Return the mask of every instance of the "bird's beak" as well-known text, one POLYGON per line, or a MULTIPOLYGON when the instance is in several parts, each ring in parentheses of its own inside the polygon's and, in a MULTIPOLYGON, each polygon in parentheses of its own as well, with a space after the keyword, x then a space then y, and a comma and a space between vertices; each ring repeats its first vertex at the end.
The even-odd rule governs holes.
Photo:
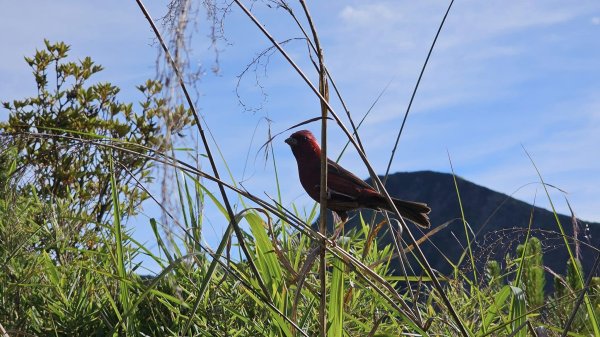
POLYGON ((297 144, 297 140, 293 138, 290 137, 286 139, 285 142, 286 143, 291 146, 293 146, 297 144))

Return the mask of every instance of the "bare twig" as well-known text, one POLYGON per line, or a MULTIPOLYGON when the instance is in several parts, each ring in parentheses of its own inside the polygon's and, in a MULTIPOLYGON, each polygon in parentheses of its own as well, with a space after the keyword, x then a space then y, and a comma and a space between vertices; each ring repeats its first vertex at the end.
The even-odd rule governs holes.
POLYGON ((414 88, 406 111, 399 131, 397 135, 395 143, 387 166, 386 171, 384 178, 384 184, 387 179, 395 153, 409 113, 418 88, 423 75, 437 40, 444 24, 451 8, 455 0, 451 0, 449 5, 441 22, 439 26, 433 41, 430 47, 429 51, 419 75, 418 79, 414 88))
MULTIPOLYGON (((314 94, 318 96, 322 104, 326 105, 332 116, 351 142, 367 168, 375 183, 381 188, 381 192, 386 199, 392 210, 393 208, 393 213, 397 215, 409 239, 410 243, 415 244, 416 240, 414 236, 402 218, 382 182, 376 174, 372 166, 369 162, 366 156, 334 110, 331 106, 328 101, 312 83, 296 63, 291 58, 266 29, 240 0, 233 0, 270 41, 274 44, 284 57, 302 78, 310 88, 314 94)), ((425 270, 432 279, 433 285, 440 294, 441 298, 454 320, 460 332, 463 336, 469 336, 468 332, 444 291, 431 266, 424 255, 420 247, 416 244, 415 254, 422 264, 425 270)), ((422 328, 422 323, 413 315, 417 324, 422 328)), ((411 308, 407 309, 412 312, 411 308)))
MULTIPOLYGON (((313 36, 313 40, 317 55, 319 64, 319 93, 325 100, 320 100, 321 110, 321 155, 320 178, 320 194, 319 198, 320 204, 320 232, 325 238, 327 235, 327 167, 328 163, 327 158, 327 119, 329 98, 328 85, 324 62, 324 58, 323 51, 320 45, 319 37, 307 6, 304 0, 299 0, 301 4, 313 36)), ((321 251, 319 268, 320 286, 319 327, 320 337, 326 337, 327 333, 327 319, 326 306, 327 294, 326 281, 327 277, 326 240, 321 240, 321 251)))
MULTIPOLYGON (((182 75, 170 52, 152 18, 141 0, 135 0, 151 26, 176 74, 180 85, 193 116, 203 143, 215 178, 220 180, 220 176, 213 157, 211 150, 203 129, 201 121, 193 103, 183 79, 182 75)), ((219 184, 218 186, 229 217, 232 222, 239 244, 264 294, 268 296, 269 292, 265 285, 244 241, 242 231, 238 224, 235 220, 235 216, 228 198, 225 192, 223 185, 219 184)))
MULTIPOLYGON (((341 104, 348 118, 352 128, 355 137, 361 150, 364 151, 364 149, 358 133, 358 127, 354 123, 354 121, 346 104, 336 84, 327 67, 323 64, 321 65, 325 72, 329 81, 331 84, 335 92, 337 97, 341 104)), ((306 39, 311 60, 319 72, 319 66, 317 66, 312 58, 311 49, 315 54, 319 54, 317 46, 313 42, 293 11, 290 6, 282 2, 280 5, 283 8, 289 13, 306 39)), ((308 23, 312 25, 312 21, 310 19, 308 23)), ((306 4, 303 3, 303 9, 306 4)))
MULTIPOLYGON (((417 322, 410 308, 392 285, 355 257, 332 241, 322 235, 281 205, 277 204, 273 205, 243 189, 238 188, 202 171, 195 166, 156 150, 137 144, 125 142, 119 140, 95 139, 87 139, 63 134, 63 135, 27 132, 18 134, 20 136, 47 138, 60 138, 109 148, 115 150, 135 154, 162 164, 169 165, 188 174, 197 176, 220 185, 255 203, 280 219, 284 219, 294 228, 314 241, 319 242, 325 239, 327 243, 326 249, 337 258, 341 259, 348 267, 361 271, 358 275, 365 281, 367 285, 377 293, 395 310, 412 321, 417 322), (124 148, 115 144, 128 145, 124 148), (145 153, 152 153, 155 155, 149 155, 145 153)), ((0 133, 0 138, 6 136, 11 137, 16 135, 0 133)))

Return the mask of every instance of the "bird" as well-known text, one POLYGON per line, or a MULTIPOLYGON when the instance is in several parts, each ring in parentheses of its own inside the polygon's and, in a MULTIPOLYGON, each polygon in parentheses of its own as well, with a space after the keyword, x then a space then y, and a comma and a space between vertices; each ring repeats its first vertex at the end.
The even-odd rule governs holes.
MULTIPOLYGON (((327 158, 327 208, 336 213, 344 223, 348 220, 348 211, 364 208, 394 212, 392 208, 385 197, 364 181, 332 160, 327 158)), ((302 130, 294 133, 284 141, 290 146, 297 163, 300 182, 307 193, 317 203, 320 199, 320 178, 321 150, 319 144, 313 134, 307 130, 302 130)), ((432 210, 424 203, 391 198, 402 217, 411 221, 420 227, 429 228, 431 224, 427 214, 432 210)))

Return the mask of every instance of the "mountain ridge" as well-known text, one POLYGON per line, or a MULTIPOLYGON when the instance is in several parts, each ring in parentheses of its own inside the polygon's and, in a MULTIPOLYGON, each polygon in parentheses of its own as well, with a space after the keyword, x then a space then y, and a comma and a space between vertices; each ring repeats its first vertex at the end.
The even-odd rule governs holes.
MULTIPOLYGON (((481 271, 487 261, 493 259, 503 264, 506 254, 514 254, 517 245, 523 242, 531 218, 531 234, 542 241, 545 266, 560 274, 565 274, 568 255, 554 215, 551 211, 525 202, 456 176, 457 185, 460 194, 465 217, 473 233, 477 234, 472 247, 474 252, 476 268, 481 271)), ((432 229, 452 219, 456 219, 421 245, 422 250, 433 268, 444 274, 451 273, 451 268, 445 257, 456 263, 467 244, 458 200, 452 174, 432 171, 418 171, 414 172, 400 172, 389 175, 385 186, 392 197, 428 203, 432 210, 430 214, 432 229)), ((584 271, 588 271, 593 263, 595 256, 594 248, 586 246, 599 247, 600 223, 578 220, 575 228, 569 215, 558 214, 558 218, 573 250, 576 250, 573 238, 574 228, 578 230, 578 238, 582 243, 577 247, 584 271)), ((354 213, 345 228, 349 230, 357 225, 359 217, 354 213)), ((409 223, 411 231, 417 240, 424 235, 415 226, 409 223)), ((388 244, 393 241, 388 232, 380 238, 380 244, 388 244)), ((369 210, 361 210, 363 218, 369 221, 373 212, 369 210)), ((461 268, 469 269, 471 265, 467 257, 461 263, 461 268)), ((379 212, 374 223, 381 221, 384 216, 379 212)), ((391 262, 398 271, 399 263, 391 262)), ((417 267, 414 274, 423 273, 417 267)), ((410 263, 414 266, 419 264, 410 263)))

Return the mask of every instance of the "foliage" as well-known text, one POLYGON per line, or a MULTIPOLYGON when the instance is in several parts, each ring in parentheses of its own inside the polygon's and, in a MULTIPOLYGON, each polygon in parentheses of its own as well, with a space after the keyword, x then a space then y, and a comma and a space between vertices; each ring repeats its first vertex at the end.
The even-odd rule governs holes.
MULTIPOLYGON (((124 262, 128 269, 125 278, 118 276, 113 248, 116 238, 112 230, 100 245, 60 248, 64 258, 52 259, 45 247, 61 245, 61 238, 34 222, 37 214, 44 213, 51 219, 60 218, 64 208, 52 206, 27 194, 18 195, 10 188, 2 193, 0 215, 1 258, 7 272, 0 275, 0 321, 12 334, 25 333, 41 336, 100 335, 287 336, 299 335, 283 317, 292 318, 309 336, 317 333, 318 280, 314 246, 306 235, 289 231, 288 224, 279 220, 271 224, 260 212, 246 211, 239 219, 248 223, 249 249, 270 295, 266 300, 246 261, 222 261, 211 274, 208 265, 211 259, 200 253, 189 254, 196 248, 184 245, 185 251, 169 249, 179 242, 161 243, 161 254, 151 253, 146 247, 132 241, 123 232, 124 262), (163 273, 151 277, 140 277, 132 260, 142 252, 161 266, 163 273), (128 291, 127 304, 119 296, 125 287, 128 291), (205 293, 199 292, 200 284, 209 280, 205 293)), ((485 284, 472 284, 467 275, 459 273, 459 278, 446 280, 444 288, 469 329, 477 334, 508 335, 520 324, 511 324, 509 317, 519 318, 518 312, 524 313, 523 321, 544 329, 560 329, 578 293, 565 287, 546 297, 541 308, 530 299, 531 281, 543 253, 535 240, 530 239, 527 245, 517 248, 516 257, 523 250, 532 252, 521 259, 507 260, 506 268, 490 260, 485 284), (508 284, 510 277, 521 264, 523 269, 522 288, 508 284), (485 304, 481 307, 472 291, 477 291, 485 304)), ((416 330, 364 281, 364 272, 347 266, 342 259, 330 254, 331 275, 328 279, 331 336, 394 336, 401 332, 412 333, 416 330)), ((393 253, 392 246, 379 246, 371 231, 380 229, 363 221, 360 227, 343 235, 339 241, 342 246, 399 290, 406 282, 402 277, 394 276, 389 268, 393 253)), ((455 335, 456 331, 447 323, 451 318, 441 305, 440 297, 426 279, 412 279, 412 295, 406 288, 401 293, 405 299, 416 298, 413 304, 430 323, 428 336, 455 335)), ((580 309, 573 332, 585 334, 589 330, 585 312, 580 309)), ((596 306, 600 304, 597 279, 590 294, 596 306)), ((567 271, 563 284, 572 282, 567 271)))
MULTIPOLYGON (((566 322, 574 309, 576 300, 582 289, 580 282, 572 262, 568 261, 565 266, 566 272, 564 276, 558 275, 554 277, 554 293, 549 298, 550 304, 554 309, 549 312, 548 316, 553 318, 560 322, 566 322)), ((576 314, 572 325, 574 332, 587 332, 586 326, 589 319, 584 308, 579 307, 576 314)), ((591 285, 589 292, 595 303, 596 315, 600 314, 600 293, 597 282, 600 278, 595 277, 591 285)), ((582 270, 580 262, 576 260, 579 265, 579 270, 582 270)))
MULTIPOLYGON (((156 219, 149 220, 159 252, 151 250, 154 242, 147 244, 134 241, 120 221, 126 215, 135 213, 146 192, 131 184, 133 177, 149 183, 151 163, 145 155, 165 148, 157 120, 173 112, 159 96, 161 84, 150 81, 138 88, 146 95, 141 114, 133 114, 132 105, 117 101, 118 89, 110 84, 97 84, 86 87, 83 82, 102 69, 86 58, 78 63, 66 62, 67 45, 46 43, 46 49, 27 61, 33 68, 39 96, 4 104, 12 112, 9 122, 2 125, 9 141, 0 155, 0 323, 9 335, 64 336, 96 335, 127 336, 313 336, 319 334, 319 303, 321 299, 318 260, 322 241, 309 231, 315 215, 303 216, 280 205, 267 210, 269 204, 241 190, 236 190, 241 211, 232 218, 223 202, 213 195, 197 171, 177 166, 182 235, 162 236, 156 219), (228 226, 216 251, 208 249, 201 240, 203 203, 212 202, 228 226), (136 261, 141 255, 159 265, 157 274, 145 277, 136 261), (242 235, 232 240, 233 224, 243 223, 242 235), (102 231, 82 231, 92 221, 102 231), (52 65, 56 80, 51 86, 47 78, 52 65), (241 243, 247 246, 248 256, 242 254, 241 243), (229 258, 237 247, 239 259, 229 258), (249 208, 248 199, 261 207, 249 208)), ((543 243, 530 235, 506 261, 487 261, 484 278, 475 278, 475 268, 464 274, 457 264, 453 275, 443 279, 443 292, 427 278, 419 275, 403 275, 389 268, 391 259, 401 259, 391 245, 379 245, 378 235, 385 223, 370 223, 360 218, 360 226, 327 243, 327 288, 328 336, 396 336, 404 334, 428 336, 455 336, 458 332, 446 298, 472 336, 525 336, 531 330, 560 332, 584 290, 597 311, 600 306, 600 280, 594 278, 591 289, 583 289, 578 269, 570 260, 565 265, 565 277, 557 274, 554 293, 544 294, 543 243), (408 317, 412 309, 419 317, 408 317)), ((569 332, 575 336, 589 335, 594 327, 588 311, 580 307, 569 332)))
MULTIPOLYGON (((45 336, 97 335, 290 336, 299 335, 284 317, 289 317, 309 335, 318 333, 318 314, 319 282, 315 260, 317 250, 308 235, 291 232, 286 222, 271 223, 258 212, 250 210, 239 214, 239 220, 248 223, 249 249, 270 294, 268 300, 261 296, 260 286, 246 261, 221 263, 210 273, 208 266, 211 259, 198 251, 195 240, 183 245, 184 251, 170 249, 189 239, 164 243, 152 221, 161 254, 151 253, 146 246, 131 241, 126 231, 122 233, 123 254, 120 263, 114 252, 117 236, 113 225, 97 245, 92 242, 70 247, 68 237, 76 233, 52 230, 61 227, 55 222, 71 212, 68 207, 56 202, 50 203, 14 187, 18 152, 8 147, 1 157, 0 182, 4 188, 0 196, 0 256, 5 272, 0 274, 0 323, 14 336, 23 333, 45 336), (145 277, 138 276, 133 260, 142 253, 154 260, 164 270, 160 275, 145 277), (126 266, 125 275, 117 272, 119 263, 126 266), (204 293, 198 288, 204 282, 208 282, 204 293), (49 220, 40 226, 39 216, 49 220), (120 296, 126 289, 127 297, 120 296)), ((539 272, 543 258, 541 241, 531 238, 517 248, 515 258, 507 258, 504 269, 497 261, 488 261, 484 283, 474 285, 467 274, 457 273, 457 278, 447 279, 444 287, 468 329, 478 334, 508 335, 527 322, 540 331, 560 330, 573 308, 580 289, 573 266, 565 265, 566 276, 559 276, 556 291, 544 297, 541 307, 536 301, 543 288, 539 272), (522 272, 521 284, 510 285, 511 276, 520 268, 522 272), (483 298, 483 307, 476 298, 483 298)), ((334 336, 393 336, 401 332, 412 333, 416 330, 382 297, 364 282, 365 273, 350 266, 332 253, 329 257, 331 274, 328 280, 329 335, 334 336)), ((361 220, 361 227, 343 235, 339 241, 342 246, 399 290, 407 283, 402 277, 394 276, 389 268, 393 253, 391 245, 380 247, 372 233, 381 230, 383 224, 371 225, 361 220)), ((427 333, 431 336, 457 334, 447 322, 452 319, 441 304, 439 293, 424 279, 412 279, 412 294, 405 288, 401 294, 405 299, 416 298, 413 304, 430 323, 427 333)), ((579 308, 571 332, 582 334, 591 332, 585 310, 579 308)), ((220 209, 224 207, 196 180, 197 191, 181 190, 183 200, 204 192, 220 209)), ((600 303, 600 281, 596 278, 589 293, 596 308, 600 303)), ((184 225, 193 224, 190 218, 184 225)))
MULTIPOLYGON (((44 201, 61 200, 77 218, 100 224, 105 222, 112 206, 112 194, 107 163, 110 156, 116 164, 114 175, 120 187, 123 215, 135 213, 139 204, 149 196, 142 190, 131 187, 138 181, 145 183, 152 182, 151 170, 152 162, 142 155, 164 150, 165 137, 162 133, 160 121, 168 116, 180 116, 179 128, 171 130, 176 132, 193 123, 182 105, 171 109, 166 100, 160 97, 162 86, 159 82, 150 80, 137 88, 144 96, 139 113, 133 110, 133 104, 121 102, 117 96, 120 89, 110 83, 100 83, 88 84, 103 68, 87 57, 77 62, 67 61, 69 46, 62 42, 52 43, 45 41, 45 49, 37 51, 34 56, 24 58, 32 70, 37 88, 37 96, 2 103, 10 113, 8 122, 0 124, 0 130, 14 136, 14 142, 19 154, 17 164, 29 171, 27 179, 36 195, 44 201), (114 151, 110 148, 93 144, 91 140, 100 140, 113 145, 117 144, 128 151, 114 151)), ((30 185, 21 186, 23 191, 30 191, 30 185)))
POLYGON ((525 244, 517 246, 516 255, 522 258, 521 264, 523 265, 522 282, 523 287, 526 294, 527 301, 530 308, 542 307, 544 303, 544 290, 546 281, 544 272, 542 248, 541 241, 537 238, 533 237, 525 244))

